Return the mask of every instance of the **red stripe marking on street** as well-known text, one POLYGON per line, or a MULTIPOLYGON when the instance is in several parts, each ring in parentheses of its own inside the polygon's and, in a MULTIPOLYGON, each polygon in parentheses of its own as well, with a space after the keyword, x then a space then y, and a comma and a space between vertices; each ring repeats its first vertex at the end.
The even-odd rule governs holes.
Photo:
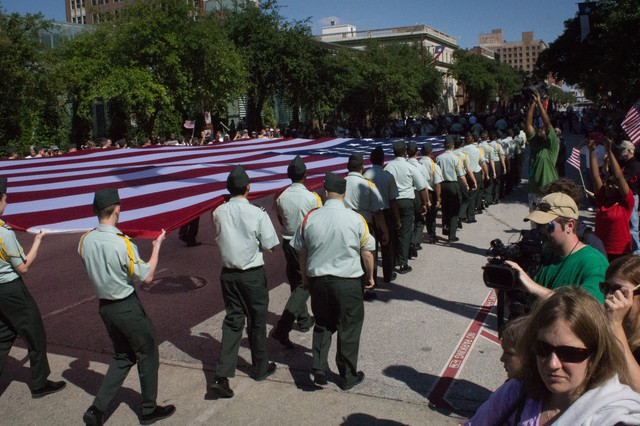
POLYGON ((480 334, 481 334, 482 337, 484 337, 489 340, 496 344, 501 346, 501 341, 499 337, 498 336, 483 329, 480 334))
POLYGON ((458 374, 464 363, 465 359, 479 334, 480 329, 497 300, 495 292, 491 291, 485 300, 483 306, 481 307, 457 346, 444 370, 429 395, 429 401, 436 406, 441 408, 450 409, 454 408, 445 400, 445 395, 454 379, 458 374))

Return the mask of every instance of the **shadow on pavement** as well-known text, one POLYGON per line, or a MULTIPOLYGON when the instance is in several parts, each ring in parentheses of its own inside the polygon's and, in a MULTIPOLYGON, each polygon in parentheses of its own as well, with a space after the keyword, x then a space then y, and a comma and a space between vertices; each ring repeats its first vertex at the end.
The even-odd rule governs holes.
POLYGON ((379 419, 370 415, 362 413, 354 413, 345 418, 343 422, 339 425, 344 426, 408 426, 404 423, 385 419, 379 419))

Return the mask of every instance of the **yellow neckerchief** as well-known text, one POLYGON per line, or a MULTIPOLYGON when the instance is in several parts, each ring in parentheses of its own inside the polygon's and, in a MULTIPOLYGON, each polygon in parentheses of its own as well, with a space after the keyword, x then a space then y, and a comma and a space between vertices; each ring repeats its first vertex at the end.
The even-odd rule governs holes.
MULTIPOLYGON (((118 237, 123 239, 126 245, 129 260, 128 265, 128 276, 132 277, 134 273, 135 260, 134 259, 132 246, 130 241, 128 237, 123 234, 116 234, 118 237)), ((94 230, 91 230, 82 235, 79 245, 79 252, 81 257, 83 257, 83 246, 85 238, 94 230)))

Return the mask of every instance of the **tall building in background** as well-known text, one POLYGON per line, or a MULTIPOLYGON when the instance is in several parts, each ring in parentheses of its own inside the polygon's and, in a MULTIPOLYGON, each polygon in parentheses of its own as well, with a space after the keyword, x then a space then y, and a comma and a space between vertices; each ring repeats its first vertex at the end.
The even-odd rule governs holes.
POLYGON ((524 71, 531 73, 535 67, 536 62, 541 52, 547 48, 546 42, 539 40, 534 40, 534 32, 522 32, 522 41, 505 42, 502 29, 493 29, 490 34, 479 34, 479 46, 482 50, 483 55, 486 51, 491 51, 495 53, 500 62, 507 63, 515 69, 524 71))
MULTIPOLYGON (((70 23, 90 25, 108 21, 124 7, 136 0, 64 0, 66 11, 66 21, 70 23)), ((240 1, 228 0, 185 0, 194 4, 198 9, 201 14, 210 13, 218 13, 223 17, 225 10, 232 9, 240 1)), ((259 0, 245 0, 257 4, 258 6, 259 0)))
POLYGON ((369 30, 359 30, 353 25, 337 25, 332 21, 330 26, 321 28, 321 35, 315 36, 316 39, 329 45, 338 45, 356 49, 363 50, 368 40, 377 40, 383 43, 398 43, 413 44, 419 47, 424 60, 433 57, 437 70, 442 73, 445 89, 443 96, 445 103, 441 108, 447 112, 457 112, 459 106, 456 99, 457 87, 457 82, 448 72, 453 62, 453 52, 459 48, 455 38, 426 25, 419 25, 369 30))

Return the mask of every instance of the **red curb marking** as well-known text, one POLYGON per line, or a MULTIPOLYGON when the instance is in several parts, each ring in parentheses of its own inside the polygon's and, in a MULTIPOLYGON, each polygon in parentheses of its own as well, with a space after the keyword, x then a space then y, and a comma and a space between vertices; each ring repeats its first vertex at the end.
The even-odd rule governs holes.
POLYGON ((483 329, 480 334, 481 334, 482 337, 484 337, 494 343, 501 346, 501 341, 499 337, 498 336, 483 329))
POLYGON ((466 357, 478 336, 480 330, 489 313, 495 304, 497 299, 495 292, 491 291, 485 300, 483 305, 478 312, 460 341, 443 372, 430 393, 428 398, 431 403, 438 407, 451 410, 453 408, 444 398, 447 391, 463 365, 466 357))

